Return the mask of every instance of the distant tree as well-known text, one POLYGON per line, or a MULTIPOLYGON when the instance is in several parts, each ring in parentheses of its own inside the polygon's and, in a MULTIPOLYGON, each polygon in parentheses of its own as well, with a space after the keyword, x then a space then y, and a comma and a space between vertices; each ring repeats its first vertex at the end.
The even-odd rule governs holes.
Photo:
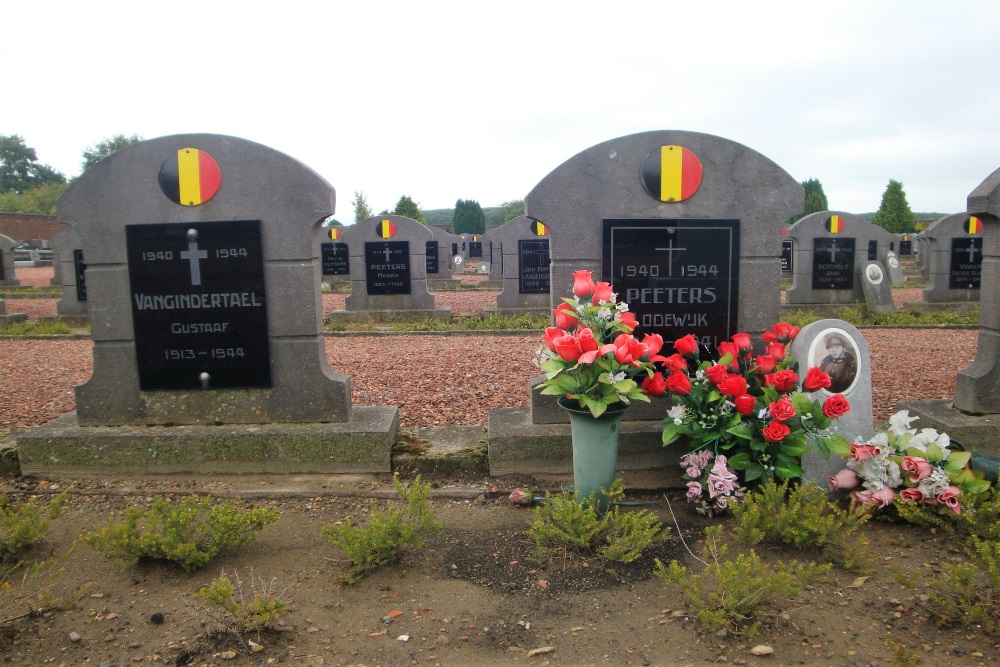
POLYGON ((65 176, 47 165, 38 163, 35 150, 27 146, 20 135, 0 135, 0 193, 11 191, 21 194, 32 188, 51 183, 66 183, 65 176))
POLYGON ((455 234, 481 234, 485 232, 485 215, 479 203, 475 200, 464 200, 460 199, 456 201, 453 223, 455 234))
POLYGON ((881 226, 891 233, 906 233, 915 231, 915 216, 911 210, 906 198, 902 183, 891 179, 882 197, 881 205, 878 210, 872 217, 872 223, 881 226))
POLYGON ((6 193, 0 193, 0 211, 7 211, 33 213, 48 215, 55 215, 57 211, 57 203, 59 198, 69 185, 62 183, 49 183, 29 189, 22 193, 11 190, 6 193))
POLYGON ((89 146, 83 150, 82 155, 83 157, 82 172, 119 150, 133 144, 143 141, 143 137, 139 135, 135 134, 128 136, 121 134, 117 134, 110 138, 105 139, 95 145, 89 146))
POLYGON ((344 226, 341 222, 336 219, 332 217, 328 217, 330 218, 325 219, 322 226, 324 227, 339 226, 344 226))
POLYGON ((355 191, 354 195, 353 204, 355 215, 355 222, 359 222, 373 216, 372 211, 364 195, 363 191, 355 191))
POLYGON ((523 199, 505 201, 498 206, 491 219, 491 224, 495 226, 499 226, 513 219, 524 215, 524 203, 523 199))
POLYGON ((424 223, 424 218, 419 209, 419 204, 413 201, 411 197, 403 194, 397 202, 392 214, 404 216, 424 223))
POLYGON ((801 183, 805 191, 805 200, 804 215, 808 215, 817 212, 829 210, 829 204, 821 183, 818 179, 812 178, 801 183))

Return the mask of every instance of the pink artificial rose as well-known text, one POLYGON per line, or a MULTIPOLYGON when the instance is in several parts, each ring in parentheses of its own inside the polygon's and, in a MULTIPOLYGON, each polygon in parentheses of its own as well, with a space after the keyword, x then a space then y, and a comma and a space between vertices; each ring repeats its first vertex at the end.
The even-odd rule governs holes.
POLYGON ((622 364, 629 364, 639 366, 638 361, 642 355, 642 351, 639 342, 629 334, 621 334, 614 340, 615 350, 615 357, 618 362, 622 364))
POLYGON ((910 482, 916 484, 930 475, 933 469, 932 465, 922 457, 903 456, 902 467, 903 471, 910 473, 910 482))
POLYGON ((742 415, 749 416, 752 414, 756 404, 756 399, 752 396, 748 394, 744 394, 734 398, 735 409, 742 415))
POLYGON ((607 303, 613 302, 614 296, 611 285, 606 282, 597 282, 593 292, 593 303, 609 302, 607 303))
POLYGON ((851 443, 851 459, 858 462, 868 460, 878 456, 881 454, 881 450, 878 446, 854 443, 851 443))
POLYGON ((868 505, 874 502, 873 500, 874 492, 866 489, 864 490, 852 491, 850 495, 852 499, 861 505, 868 505))
POLYGON ((594 293, 596 286, 591 272, 586 270, 579 270, 573 273, 574 280, 573 291, 576 296, 582 298, 590 297, 594 293))
POLYGON ((648 334, 644 336, 642 343, 647 347, 647 356, 650 357, 657 355, 663 347, 664 342, 662 337, 658 334, 648 334))
POLYGON ((735 489, 736 484, 733 480, 724 478, 714 474, 710 473, 707 478, 708 491, 710 498, 715 498, 720 495, 726 495, 735 489))
POLYGON ((578 321, 578 317, 569 304, 563 302, 553 311, 554 313, 556 326, 563 330, 568 331, 572 329, 578 321))
POLYGON ((697 355, 699 348, 697 340, 693 334, 689 334, 674 341, 674 347, 676 352, 684 356, 693 356, 697 355))
POLYGON ((576 333, 580 348, 582 352, 596 351, 599 347, 599 345, 593 333, 592 329, 588 328, 581 328, 576 333))
POLYGON ((574 362, 580 359, 582 352, 580 348, 578 340, 573 336, 568 334, 558 338, 554 342, 555 350, 563 360, 570 362, 574 362))
POLYGON ((872 498, 873 502, 877 503, 880 508, 884 508, 892 503, 895 497, 895 492, 890 487, 884 487, 878 491, 873 493, 872 498))
POLYGON ((860 483, 860 479, 854 470, 846 469, 842 469, 836 475, 828 477, 828 488, 833 491, 840 490, 848 490, 856 488, 860 483))
POLYGON ((695 466, 690 466, 685 470, 685 474, 689 477, 695 480, 700 477, 702 470, 695 466))
POLYGON ((667 386, 664 376, 660 373, 655 373, 654 375, 647 377, 642 381, 641 386, 645 392, 654 397, 662 396, 666 390, 667 386))
POLYGON ((738 347, 741 352, 746 352, 752 349, 752 342, 748 333, 737 333, 732 336, 732 342, 738 347))
POLYGON ((949 488, 939 494, 936 499, 939 504, 944 504, 957 515, 961 515, 961 505, 958 498, 962 491, 956 486, 950 486, 949 488))
POLYGON ((687 482, 687 492, 686 497, 689 502, 696 502, 700 497, 702 493, 702 487, 700 483, 696 481, 687 482))
POLYGON ((923 499, 923 493, 919 489, 915 488, 905 488, 900 491, 899 495, 902 500, 911 501, 919 501, 923 499))

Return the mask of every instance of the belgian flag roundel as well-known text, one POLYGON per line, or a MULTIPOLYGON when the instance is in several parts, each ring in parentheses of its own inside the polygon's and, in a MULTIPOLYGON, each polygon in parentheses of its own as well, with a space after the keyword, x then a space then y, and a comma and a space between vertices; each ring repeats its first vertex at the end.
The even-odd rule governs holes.
POLYGON ((332 240, 338 240, 341 236, 341 231, 338 226, 333 226, 328 229, 329 238, 332 240))
POLYGON ((663 202, 680 202, 692 196, 701 185, 703 173, 702 164, 696 155, 689 149, 674 145, 666 145, 646 156, 641 168, 641 182, 647 193, 663 202))
POLYGON ((538 236, 545 236, 549 234, 547 227, 540 221, 533 221, 531 224, 531 229, 534 234, 538 236))
POLYGON ((380 238, 387 239, 393 237, 397 230, 396 226, 392 221, 385 219, 376 224, 376 232, 380 238))
POLYGON ((161 189, 169 199, 183 206, 197 206, 210 200, 218 191, 221 184, 221 172, 214 158, 206 152, 195 148, 182 148, 165 160, 160 169, 158 178, 161 189))
POLYGON ((840 233, 844 228, 844 221, 842 217, 838 215, 831 215, 825 222, 825 230, 833 234, 840 233))
POLYGON ((974 216, 970 216, 967 221, 965 230, 968 234, 972 235, 976 235, 982 232, 982 222, 979 218, 974 216))

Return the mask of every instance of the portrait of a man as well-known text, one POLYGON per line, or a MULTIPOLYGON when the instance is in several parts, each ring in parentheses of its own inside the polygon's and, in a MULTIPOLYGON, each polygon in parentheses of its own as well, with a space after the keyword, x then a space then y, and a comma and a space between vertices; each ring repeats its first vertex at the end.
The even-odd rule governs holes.
POLYGON ((853 347, 853 341, 847 336, 837 333, 832 333, 825 337, 824 342, 827 355, 823 357, 819 364, 819 368, 830 376, 831 384, 828 390, 832 393, 842 393, 851 387, 857 374, 857 356, 849 348, 853 347))

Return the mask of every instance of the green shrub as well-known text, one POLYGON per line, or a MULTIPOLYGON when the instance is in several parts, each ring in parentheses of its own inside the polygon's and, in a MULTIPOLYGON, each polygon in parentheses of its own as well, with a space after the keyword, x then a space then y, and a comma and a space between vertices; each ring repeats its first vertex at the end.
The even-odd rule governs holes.
POLYGON ((0 560, 7 558, 41 539, 51 520, 58 515, 66 498, 65 492, 50 501, 46 507, 38 507, 32 499, 19 507, 14 507, 4 494, 0 494, 0 560))
POLYGON ((931 577, 927 583, 929 588, 924 606, 925 610, 943 624, 962 624, 981 628, 992 634, 1000 634, 1000 542, 972 537, 965 551, 971 562, 942 563, 941 567, 943 576, 931 577))
POLYGON ((396 475, 393 479, 393 484, 402 502, 401 506, 391 501, 387 510, 381 510, 372 501, 369 522, 363 527, 351 523, 328 526, 321 531, 321 536, 334 546, 343 551, 352 564, 350 572, 340 579, 344 583, 353 583, 356 576, 361 576, 382 566, 399 561, 408 547, 420 548, 424 536, 436 534, 443 530, 443 525, 437 520, 428 500, 430 484, 421 484, 419 475, 408 488, 396 475))
POLYGON ((800 550, 817 548, 832 562, 850 571, 859 571, 871 558, 854 535, 869 518, 870 514, 850 511, 829 500, 826 491, 813 484, 806 483, 792 488, 786 483, 778 484, 771 481, 746 496, 745 500, 730 506, 734 519, 733 529, 736 540, 752 546, 762 542, 788 545, 800 550))
POLYGON ((30 320, 11 324, 6 327, 0 328, 0 335, 59 335, 72 333, 71 327, 62 320, 58 319, 41 321, 39 320, 30 320))
POLYGON ((236 635, 243 641, 245 633, 253 633, 259 638, 261 631, 275 628, 287 609, 284 599, 290 588, 278 591, 275 579, 265 582, 263 578, 255 578, 251 569, 247 586, 235 571, 230 579, 223 570, 220 577, 214 580, 209 586, 202 588, 193 595, 202 604, 205 611, 214 622, 218 631, 236 635))
MULTIPOLYGON (((532 519, 527 533, 536 544, 534 559, 544 560, 548 548, 554 545, 584 553, 595 555, 603 561, 629 563, 639 558, 644 550, 665 541, 670 527, 664 527, 656 516, 646 510, 622 511, 617 505, 602 513, 602 504, 595 493, 586 499, 580 499, 578 493, 564 492, 556 496, 546 493, 545 502, 532 510, 532 519)), ((605 494, 612 504, 625 496, 623 482, 619 478, 605 494)))
POLYGON ((126 510, 124 519, 120 524, 110 519, 108 527, 83 536, 84 542, 93 548, 132 562, 142 559, 165 560, 176 564, 189 572, 204 566, 225 549, 245 545, 254 540, 262 527, 279 519, 276 510, 263 508, 241 511, 231 503, 226 502, 213 506, 210 498, 201 499, 193 496, 176 505, 161 498, 155 498, 147 508, 131 507, 126 510))
POLYGON ((753 637, 763 624, 761 617, 774 614, 780 602, 793 599, 805 585, 823 580, 830 568, 830 564, 800 563, 794 560, 782 562, 774 566, 764 563, 752 549, 747 553, 741 553, 734 559, 726 559, 728 548, 721 541, 722 527, 714 526, 706 529, 705 544, 702 550, 702 561, 705 565, 701 572, 694 573, 674 560, 667 567, 657 559, 655 574, 666 583, 678 588, 701 622, 713 631, 724 630, 753 637))

